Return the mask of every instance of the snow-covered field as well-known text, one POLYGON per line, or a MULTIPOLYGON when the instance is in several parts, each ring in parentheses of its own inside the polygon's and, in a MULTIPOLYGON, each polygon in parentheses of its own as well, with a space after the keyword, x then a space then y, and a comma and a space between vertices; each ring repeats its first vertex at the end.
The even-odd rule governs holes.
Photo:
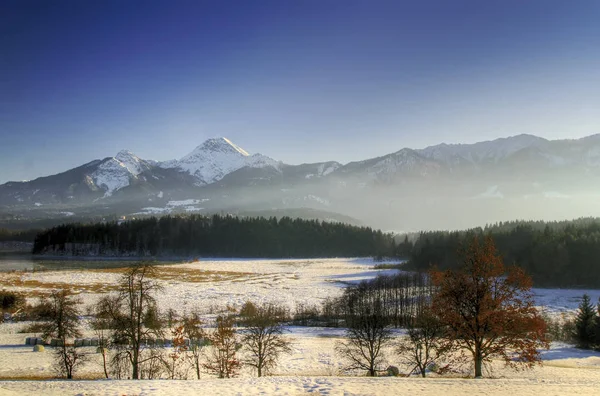
MULTIPOLYGON (((568 345, 556 344, 544 354, 544 365, 533 370, 516 372, 505 369, 500 363, 494 364, 489 379, 479 380, 456 378, 373 378, 343 376, 341 363, 334 351, 334 342, 344 335, 342 329, 291 327, 286 335, 292 343, 293 353, 284 356, 272 377, 257 379, 249 369, 243 371, 239 379, 218 380, 205 373, 200 381, 126 381, 106 380, 84 381, 0 381, 0 394, 115 394, 206 394, 225 395, 242 394, 319 394, 328 395, 417 394, 428 395, 499 394, 530 395, 544 393, 550 395, 600 395, 600 354, 577 350, 568 345)), ((390 271, 375 270, 373 261, 367 259, 237 260, 206 260, 159 267, 159 280, 165 291, 157 297, 163 310, 172 308, 181 313, 197 310, 209 316, 229 306, 239 309, 245 301, 278 303, 293 309, 298 304, 319 304, 324 298, 339 296, 344 285, 390 271)), ((107 290, 118 281, 120 273, 114 269, 2 273, 0 279, 6 289, 22 290, 28 289, 43 293, 55 287, 67 287, 79 294, 84 304, 93 304, 100 292, 107 290)), ((33 353, 30 346, 23 345, 25 337, 32 335, 18 333, 22 324, 7 323, 0 325, 0 378, 43 378, 52 376, 51 352, 33 353)), ((600 296, 599 290, 535 289, 536 300, 551 313, 569 312, 577 307, 581 295, 586 291, 595 302, 600 296)), ((101 378, 100 356, 89 347, 90 361, 79 375, 88 378, 101 378)), ((388 353, 387 362, 403 369, 398 357, 388 353)))

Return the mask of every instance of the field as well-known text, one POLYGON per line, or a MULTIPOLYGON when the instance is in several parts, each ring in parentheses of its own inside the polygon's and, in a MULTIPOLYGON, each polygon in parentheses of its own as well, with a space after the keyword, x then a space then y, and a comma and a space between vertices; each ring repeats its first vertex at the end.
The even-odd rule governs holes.
MULTIPOLYGON (((219 380, 205 373, 200 381, 128 381, 102 380, 101 357, 88 347, 90 361, 78 375, 79 381, 44 381, 53 378, 51 352, 35 353, 24 342, 25 337, 36 335, 19 333, 24 323, 4 323, 0 328, 0 394, 204 394, 208 388, 214 394, 362 394, 395 394, 451 395, 458 394, 537 394, 541 391, 549 395, 575 394, 586 395, 598 394, 600 383, 600 354, 577 350, 568 345, 554 344, 544 355, 544 364, 529 371, 510 371, 495 361, 487 373, 490 378, 481 380, 461 378, 469 371, 448 377, 415 378, 369 378, 353 376, 343 370, 343 365, 334 352, 334 343, 343 336, 343 329, 290 327, 286 335, 292 343, 292 353, 283 357, 273 376, 259 379, 248 369, 243 370, 240 378, 219 380)), ((210 260, 159 266, 156 279, 165 289, 157 298, 162 310, 171 308, 181 313, 199 310, 207 320, 228 308, 238 309, 248 300, 257 303, 270 302, 283 305, 292 310, 299 304, 318 304, 325 298, 338 296, 345 285, 375 276, 379 273, 390 273, 395 270, 375 270, 373 261, 366 259, 308 259, 304 260, 210 260)), ((113 291, 123 269, 114 268, 86 270, 10 272, 0 273, 0 279, 5 289, 19 291, 34 297, 45 295, 55 288, 67 288, 78 295, 85 305, 93 304, 101 293, 113 291)), ((572 312, 577 306, 581 295, 586 291, 596 302, 600 296, 599 290, 535 289, 536 301, 552 315, 572 312)), ((405 370, 397 356, 388 351, 387 362, 405 370)))

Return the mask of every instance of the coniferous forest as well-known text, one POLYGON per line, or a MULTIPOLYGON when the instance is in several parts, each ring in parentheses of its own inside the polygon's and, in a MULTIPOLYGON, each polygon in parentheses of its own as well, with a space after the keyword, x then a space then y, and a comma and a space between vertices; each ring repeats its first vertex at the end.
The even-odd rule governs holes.
POLYGON ((353 257, 357 256, 396 257, 409 260, 404 269, 427 271, 434 267, 440 269, 456 269, 460 264, 461 249, 469 244, 475 236, 491 235, 505 263, 522 267, 539 287, 600 287, 600 219, 584 218, 571 221, 548 222, 540 221, 516 221, 499 223, 462 231, 430 231, 397 238, 397 244, 391 235, 370 228, 285 217, 278 218, 189 215, 191 216, 168 216, 127 221, 121 224, 114 222, 91 224, 67 224, 51 228, 36 235, 33 254, 80 256, 156 256, 263 257, 280 258, 303 257, 353 257))
POLYGON ((583 218, 571 221, 548 222, 538 221, 522 221, 504 222, 464 231, 453 231, 422 232, 410 242, 399 244, 398 249, 402 247, 409 258, 409 268, 416 270, 427 270, 434 266, 440 269, 455 269, 460 263, 461 248, 468 245, 475 236, 491 235, 506 265, 516 265, 524 269, 532 278, 537 287, 586 287, 595 288, 600 287, 600 219, 590 218, 583 218))
POLYGON ((171 216, 127 221, 120 224, 115 222, 92 224, 67 224, 52 228, 38 234, 35 239, 33 253, 40 254, 115 256, 196 256, 229 257, 320 257, 392 256, 395 247, 392 235, 366 227, 360 227, 337 223, 330 223, 313 220, 292 219, 288 217, 276 218, 245 218, 215 215, 210 217, 192 215, 188 216, 171 216))

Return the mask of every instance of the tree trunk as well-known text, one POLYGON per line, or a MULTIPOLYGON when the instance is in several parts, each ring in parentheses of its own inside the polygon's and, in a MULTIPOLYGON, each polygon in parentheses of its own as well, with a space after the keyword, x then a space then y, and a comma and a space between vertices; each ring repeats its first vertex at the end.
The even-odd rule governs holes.
POLYGON ((483 376, 482 373, 483 358, 481 352, 478 347, 474 355, 475 371, 475 378, 480 378, 483 376))
POLYGON ((107 380, 109 377, 108 370, 107 372, 106 355, 106 351, 103 346, 102 348, 103 364, 104 373, 107 380))
POLYGON ((139 379, 138 360, 138 354, 136 350, 133 351, 132 368, 132 380, 137 380, 139 379))
POLYGON ((371 377, 375 377, 375 368, 373 364, 371 363, 370 367, 369 368, 369 376, 371 377))

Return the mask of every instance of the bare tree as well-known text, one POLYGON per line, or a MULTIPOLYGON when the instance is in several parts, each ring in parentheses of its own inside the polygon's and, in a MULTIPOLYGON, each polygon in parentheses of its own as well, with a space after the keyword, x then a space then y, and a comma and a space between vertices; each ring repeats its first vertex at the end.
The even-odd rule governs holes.
POLYGON ((198 313, 195 312, 190 315, 184 315, 182 319, 184 335, 190 340, 190 347, 188 351, 188 355, 196 373, 197 379, 200 379, 200 368, 202 367, 201 360, 203 346, 205 346, 207 342, 205 338, 205 333, 201 326, 202 322, 198 313))
POLYGON ((98 338, 98 347, 101 351, 103 360, 102 363, 105 378, 109 379, 109 374, 107 364, 108 351, 110 346, 110 342, 112 331, 113 320, 110 314, 111 310, 112 299, 108 296, 104 296, 97 303, 94 308, 90 309, 89 314, 91 316, 90 325, 94 332, 98 338))
POLYGON ((450 351, 449 345, 443 342, 444 329, 438 319, 428 309, 417 317, 414 324, 409 325, 406 337, 400 340, 397 347, 397 351, 402 357, 404 362, 412 367, 410 373, 416 372, 420 373, 422 377, 426 377, 427 368, 434 363, 447 356, 450 351))
POLYGON ((281 353, 291 353, 290 342, 283 337, 283 326, 281 322, 281 314, 283 310, 271 305, 261 307, 257 307, 242 320, 245 327, 242 338, 242 343, 249 352, 249 356, 244 362, 257 370, 258 377, 269 374, 271 369, 275 367, 281 353))
POLYGON ((383 361, 383 348, 391 343, 392 337, 388 317, 383 313, 382 302, 379 298, 372 300, 363 295, 348 296, 345 309, 347 310, 345 319, 347 340, 338 342, 335 347, 336 352, 349 364, 345 367, 350 370, 366 370, 369 376, 376 376, 383 361))
POLYGON ((236 355, 240 345, 237 341, 236 330, 234 326, 234 319, 230 316, 218 316, 216 322, 216 327, 213 332, 209 334, 208 339, 211 345, 211 353, 208 355, 206 363, 202 365, 207 371, 216 374, 220 378, 229 378, 237 376, 241 364, 236 355))
POLYGON ((122 371, 124 360, 128 361, 131 368, 131 379, 141 379, 140 369, 143 363, 146 367, 154 367, 149 361, 160 357, 151 351, 144 357, 142 353, 148 346, 148 339, 162 336, 161 324, 158 317, 155 294, 163 289, 152 279, 156 270, 148 264, 141 264, 127 270, 123 275, 120 282, 118 295, 109 298, 104 305, 102 314, 111 319, 113 331, 113 342, 116 352, 112 359, 112 363, 118 370, 119 376, 122 371))
POLYGON ((49 298, 41 303, 46 306, 45 322, 42 326, 43 339, 54 338, 59 340, 55 350, 55 368, 58 373, 68 379, 72 379, 75 370, 85 362, 85 355, 76 350, 73 345, 69 345, 67 339, 81 336, 80 327, 80 313, 78 307, 80 300, 70 298, 69 293, 65 290, 53 291, 49 298))

